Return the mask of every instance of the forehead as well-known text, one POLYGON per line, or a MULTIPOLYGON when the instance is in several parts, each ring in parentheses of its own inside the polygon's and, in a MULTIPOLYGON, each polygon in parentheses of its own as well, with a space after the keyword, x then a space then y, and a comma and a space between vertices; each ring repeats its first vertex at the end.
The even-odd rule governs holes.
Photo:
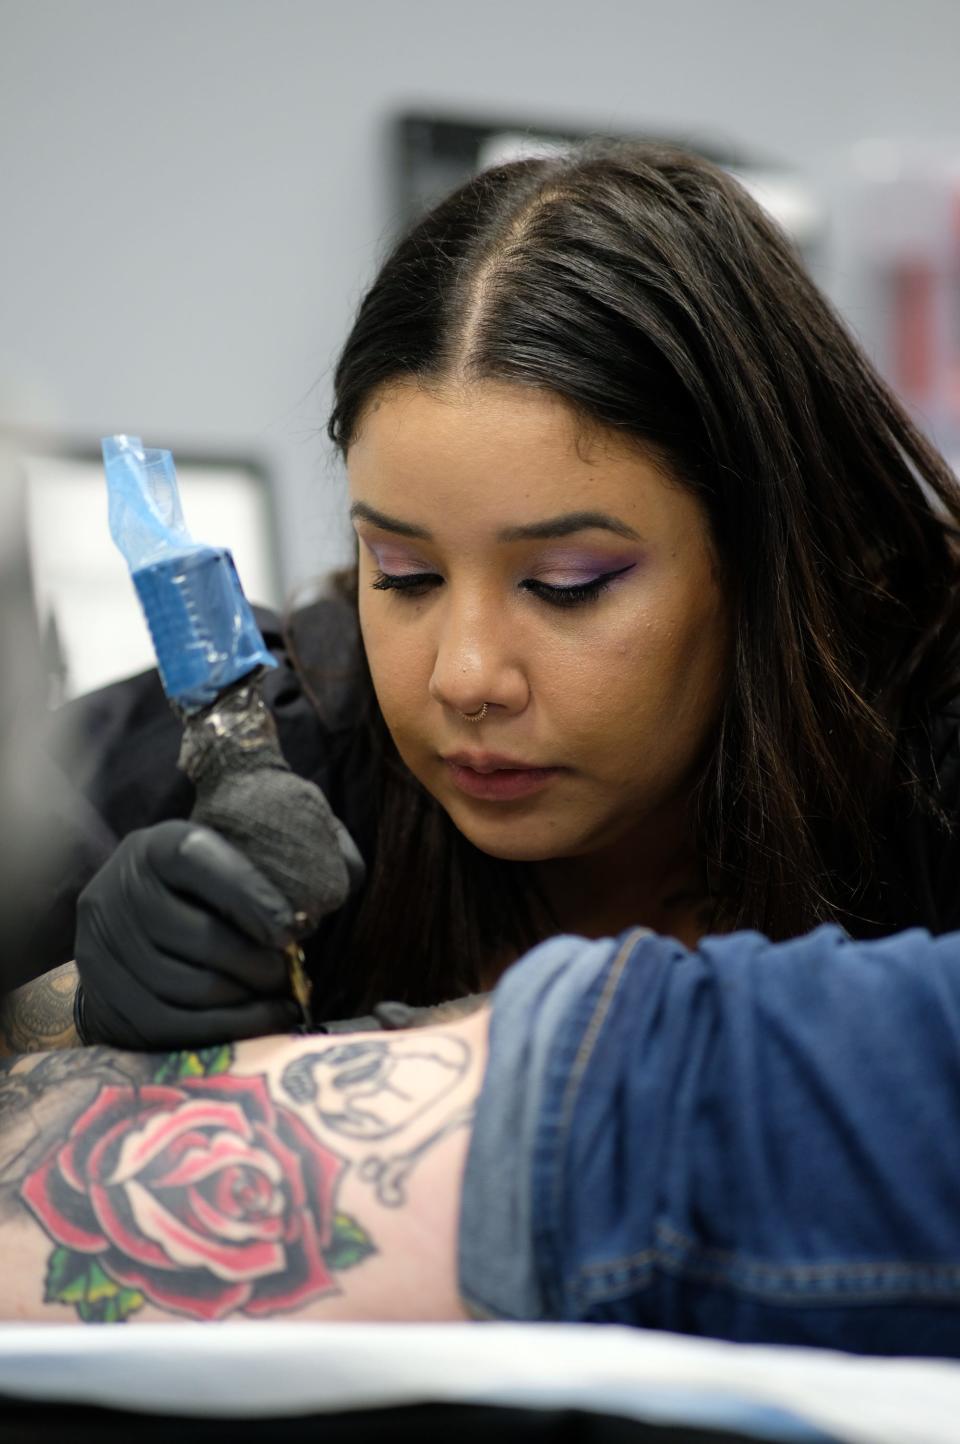
POLYGON ((347 457, 351 497, 438 532, 457 523, 495 527, 539 520, 548 515, 583 508, 611 510, 628 523, 648 518, 651 507, 669 505, 669 497, 686 494, 633 442, 604 427, 585 420, 557 394, 506 383, 482 382, 435 391, 404 383, 384 389, 367 408, 347 457))

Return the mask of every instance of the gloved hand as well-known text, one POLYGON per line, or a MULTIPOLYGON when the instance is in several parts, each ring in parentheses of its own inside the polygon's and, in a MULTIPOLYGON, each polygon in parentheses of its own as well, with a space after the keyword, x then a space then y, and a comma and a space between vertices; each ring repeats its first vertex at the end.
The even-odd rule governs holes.
POLYGON ((300 1020, 300 1010, 290 995, 284 947, 297 936, 292 909, 274 885, 239 851, 212 829, 190 821, 170 820, 129 834, 79 896, 76 959, 80 980, 77 1015, 83 1041, 139 1050, 191 1047, 291 1030, 300 1020))

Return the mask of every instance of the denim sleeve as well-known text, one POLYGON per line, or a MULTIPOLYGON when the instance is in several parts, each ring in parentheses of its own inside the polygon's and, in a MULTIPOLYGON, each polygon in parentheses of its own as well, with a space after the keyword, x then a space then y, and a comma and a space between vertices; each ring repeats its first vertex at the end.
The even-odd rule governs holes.
POLYGON ((807 1343, 870 1352, 960 1356, 960 938, 915 930, 879 941, 857 942, 830 926, 780 945, 750 932, 706 939, 692 952, 670 939, 635 930, 615 940, 551 939, 510 969, 494 992, 489 1064, 468 1159, 460 1232, 460 1283, 464 1300, 477 1317, 621 1322, 742 1341, 807 1343))

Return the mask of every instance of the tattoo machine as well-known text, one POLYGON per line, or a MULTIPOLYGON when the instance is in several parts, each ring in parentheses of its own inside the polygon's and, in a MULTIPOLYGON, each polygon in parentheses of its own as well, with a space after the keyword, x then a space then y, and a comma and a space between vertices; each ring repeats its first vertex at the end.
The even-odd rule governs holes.
MULTIPOLYGON (((299 938, 312 931, 323 917, 340 907, 364 877, 364 865, 354 842, 317 785, 292 773, 282 755, 273 718, 262 697, 265 672, 276 665, 264 642, 228 549, 195 543, 185 525, 171 452, 144 448, 139 438, 117 435, 101 441, 108 486, 110 534, 126 560, 148 624, 165 693, 184 726, 178 764, 197 788, 191 819, 215 829, 240 850, 278 887, 295 912, 299 938)), ((310 1024, 310 985, 299 943, 288 945, 291 986, 306 1023, 310 1024)))

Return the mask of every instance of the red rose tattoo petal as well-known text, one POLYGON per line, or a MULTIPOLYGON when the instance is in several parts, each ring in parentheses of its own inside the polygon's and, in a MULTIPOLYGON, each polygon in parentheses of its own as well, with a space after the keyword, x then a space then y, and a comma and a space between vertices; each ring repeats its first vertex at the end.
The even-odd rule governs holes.
POLYGON ((273 1102, 262 1079, 221 1075, 135 1089, 108 1085, 75 1123, 71 1139, 28 1177, 22 1189, 24 1200, 55 1241, 96 1256, 105 1272, 118 1283, 138 1289, 155 1305, 198 1319, 220 1319, 237 1312, 255 1316, 296 1308, 337 1288, 322 1252, 332 1237, 334 1198, 345 1163, 316 1139, 294 1114, 273 1102))
POLYGON ((257 1144, 270 1151, 280 1168, 289 1202, 290 1212, 296 1214, 306 1206, 307 1200, 299 1157, 283 1143, 276 1133, 260 1128, 258 1131, 257 1144))
POLYGON ((242 1242, 257 1238, 283 1243, 283 1222, 277 1217, 258 1220, 254 1223, 246 1223, 226 1216, 212 1206, 199 1194, 191 1193, 189 1200, 190 1210, 198 1225, 235 1242, 242 1242))
POLYGON ((199 1188, 193 1187, 187 1190, 188 1207, 200 1226, 225 1238, 238 1241, 253 1238, 280 1240, 283 1236, 283 1223, 284 1197, 281 1191, 273 1188, 259 1175, 267 1191, 250 1183, 236 1170, 232 1179, 225 1174, 218 1182, 217 1199, 212 1202, 199 1188), (229 1210, 219 1204, 219 1195, 223 1184, 228 1185, 229 1197, 225 1202, 235 1205, 229 1210))
POLYGON ((137 1101, 141 1108, 161 1107, 176 1096, 175 1090, 158 1085, 147 1085, 135 1092, 131 1088, 107 1085, 74 1124, 71 1138, 59 1152, 61 1170, 75 1188, 82 1189, 90 1150, 97 1144, 112 1123, 129 1117, 133 1107, 137 1101))
MULTIPOLYGON (((196 1142, 166 1170, 152 1174, 153 1185, 157 1187, 175 1187, 197 1183, 213 1175, 220 1176, 231 1165, 244 1165, 250 1157, 250 1148, 246 1140, 229 1133, 221 1133, 208 1138, 198 1134, 196 1142)), ((272 1172, 274 1183, 279 1183, 282 1176, 279 1168, 274 1166, 272 1172)))
POLYGON ((58 1243, 85 1253, 100 1253, 107 1245, 107 1238, 96 1227, 96 1218, 86 1199, 60 1180, 58 1160, 55 1155, 29 1175, 22 1186, 21 1197, 53 1239, 58 1243))
POLYGON ((244 1307, 252 1292, 251 1284, 226 1285, 201 1272, 163 1275, 132 1264, 112 1251, 100 1259, 101 1266, 118 1284, 139 1290, 153 1305, 202 1321, 215 1321, 223 1319, 236 1312, 246 1312, 244 1307))
POLYGON ((215 1128, 244 1141, 250 1137, 251 1126, 240 1108, 213 1100, 194 1100, 188 1115, 180 1111, 172 1115, 155 1113, 125 1140, 116 1164, 112 1181, 119 1182, 138 1175, 152 1162, 159 1159, 170 1146, 178 1141, 185 1131, 194 1131, 203 1138, 205 1129, 215 1128))
POLYGON ((156 1241, 167 1257, 180 1267, 205 1267, 218 1278, 232 1282, 252 1279, 282 1270, 285 1262, 283 1246, 267 1240, 231 1243, 210 1233, 201 1233, 191 1227, 188 1221, 172 1212, 136 1182, 128 1184, 129 1199, 136 1223, 146 1236, 156 1241))
POLYGON ((297 1239, 289 1241, 287 1245, 288 1268, 283 1279, 267 1278, 258 1283, 243 1311, 248 1316, 256 1317, 293 1309, 319 1297, 338 1292, 337 1285, 324 1259, 318 1236, 305 1215, 300 1215, 300 1222, 302 1231, 297 1239))
POLYGON ((334 1197, 343 1163, 336 1158, 337 1168, 331 1169, 329 1160, 336 1157, 323 1148, 318 1149, 311 1133, 296 1115, 284 1109, 280 1112, 277 1122, 278 1135, 298 1151, 296 1155, 301 1165, 298 1171, 303 1180, 305 1191, 304 1206, 312 1217, 320 1223, 319 1238, 325 1248, 333 1237, 334 1197))
POLYGON ((174 1272, 180 1267, 157 1241, 143 1234, 134 1216, 126 1189, 109 1190, 98 1184, 92 1184, 90 1194, 91 1200, 108 1242, 115 1249, 132 1260, 160 1270, 174 1272))
POLYGON ((280 1187, 274 1185, 261 1173, 252 1174, 250 1170, 238 1167, 237 1169, 223 1169, 215 1178, 203 1181, 195 1190, 223 1215, 232 1219, 243 1219, 254 1215, 276 1213, 283 1208, 283 1195, 280 1187))

